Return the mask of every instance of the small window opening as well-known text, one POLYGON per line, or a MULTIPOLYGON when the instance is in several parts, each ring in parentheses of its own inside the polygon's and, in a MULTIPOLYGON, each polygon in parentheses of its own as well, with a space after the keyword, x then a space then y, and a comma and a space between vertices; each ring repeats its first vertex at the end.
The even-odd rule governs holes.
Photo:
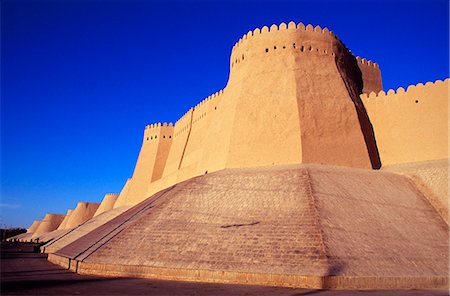
POLYGON ((293 44, 293 48, 295 49, 296 48, 296 44, 294 42, 293 44))
POLYGON ((208 171, 205 171, 205 174, 208 174, 208 171))
POLYGON ((244 55, 242 55, 242 60, 244 60, 244 55))
POLYGON ((151 141, 153 138, 154 137, 150 137, 151 141))
POLYGON ((157 139, 157 136, 155 134, 155 139, 157 139))
POLYGON ((172 136, 169 136, 169 138, 172 138, 172 136))
POLYGON ((276 46, 274 46, 274 50, 276 50, 276 46))
POLYGON ((286 49, 286 46, 283 46, 283 49, 286 49))
POLYGON ((420 101, 416 100, 415 99, 415 103, 418 103, 420 101))
POLYGON ((147 140, 148 142, 149 138, 148 136, 146 140, 147 140))
POLYGON ((164 140, 166 137, 164 134, 163 136, 164 140))
POLYGON ((269 50, 267 47, 265 50, 266 54, 269 50))
POLYGON ((312 46, 309 46, 309 51, 312 51, 312 46))
POLYGON ((302 53, 303 51, 304 53, 304 46, 302 45, 300 49, 302 53))
POLYGON ((214 110, 217 110, 217 107, 215 107, 214 110))

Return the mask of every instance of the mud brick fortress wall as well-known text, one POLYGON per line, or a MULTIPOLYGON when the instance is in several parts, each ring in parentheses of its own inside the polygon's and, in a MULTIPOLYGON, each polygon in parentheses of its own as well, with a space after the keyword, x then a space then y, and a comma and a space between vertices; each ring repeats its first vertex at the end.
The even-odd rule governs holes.
POLYGON ((384 166, 394 165, 404 163, 443 159, 448 158, 448 145, 449 79, 444 81, 438 80, 434 83, 430 82, 423 84, 411 85, 406 90, 401 87, 396 90, 389 90, 386 94, 383 90, 377 93, 363 94, 361 98, 368 113, 374 129, 381 160, 384 166))
POLYGON ((128 179, 119 195, 106 194, 101 204, 81 202, 64 216, 48 215, 41 221, 36 221, 21 240, 38 239, 46 244, 40 249, 50 254, 48 260, 78 273, 118 276, 131 276, 196 281, 318 288, 448 288, 448 119, 449 79, 383 92, 380 68, 376 63, 354 56, 329 29, 292 23, 249 31, 234 46, 231 53, 229 79, 226 86, 191 108, 175 123, 156 123, 145 127, 141 148, 132 177, 128 179))
POLYGON ((430 159, 447 158, 448 152, 440 142, 448 140, 448 131, 442 129, 442 121, 447 119, 448 82, 408 88, 407 92, 383 94, 381 73, 377 64, 353 55, 329 29, 292 23, 249 31, 232 48, 229 80, 225 88, 208 97, 184 114, 175 124, 159 123, 146 126, 142 146, 133 176, 126 184, 114 207, 135 204, 160 190, 195 176, 228 168, 249 167, 298 163, 313 163, 366 168, 377 168, 397 162, 409 162, 430 159), (417 138, 424 139, 427 143, 418 147, 417 138), (415 128, 418 119, 424 121, 419 129, 415 128), (435 116, 426 117, 430 112, 439 113, 435 116), (409 153, 400 153, 406 145, 409 153), (416 97, 420 97, 420 104, 414 103, 416 97))

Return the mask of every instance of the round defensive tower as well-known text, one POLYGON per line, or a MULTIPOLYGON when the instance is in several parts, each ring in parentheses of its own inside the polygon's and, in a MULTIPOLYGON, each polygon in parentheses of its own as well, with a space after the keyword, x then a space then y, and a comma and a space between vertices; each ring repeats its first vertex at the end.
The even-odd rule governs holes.
POLYGON ((39 235, 50 232, 57 229, 62 222, 64 220, 65 216, 64 214, 46 214, 46 215, 37 228, 34 232, 32 238, 37 238, 39 235))
POLYGON ((380 166, 372 130, 359 96, 365 89, 381 89, 381 77, 377 64, 366 62, 366 67, 361 67, 357 59, 333 33, 326 29, 291 22, 287 25, 283 23, 279 26, 264 27, 247 33, 233 47, 230 60, 230 72, 229 81, 225 90, 228 98, 235 98, 233 119, 229 146, 228 167, 234 167, 294 163, 315 163, 367 168, 380 166), (365 84, 363 79, 370 76, 365 84))
POLYGON ((66 229, 67 223, 70 218, 71 215, 74 210, 72 209, 68 209, 68 210, 64 219, 61 223, 58 228, 58 230, 66 229))
POLYGON ((78 202, 77 206, 70 216, 65 227, 67 229, 73 228, 83 223, 92 218, 100 205, 100 203, 84 202, 78 202))
POLYGON ((39 226, 41 222, 40 220, 34 220, 33 224, 27 229, 27 233, 34 233, 39 226))
POLYGON ((119 196, 119 194, 105 194, 105 195, 100 205, 96 211, 93 217, 97 216, 103 213, 112 209, 113 209, 114 205, 116 202, 119 196))

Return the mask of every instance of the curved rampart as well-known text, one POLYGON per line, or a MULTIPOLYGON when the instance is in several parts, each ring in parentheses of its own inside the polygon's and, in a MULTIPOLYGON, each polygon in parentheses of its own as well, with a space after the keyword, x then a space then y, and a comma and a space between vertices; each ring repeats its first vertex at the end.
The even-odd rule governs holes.
POLYGON ((362 94, 361 98, 372 122, 383 166, 432 160, 445 159, 449 157, 448 147, 449 85, 450 79, 438 80, 434 82, 421 83, 407 87, 406 91, 401 87, 396 90, 381 91, 377 93, 362 94))
POLYGON ((126 204, 127 199, 129 190, 133 182, 132 178, 128 178, 123 187, 114 205, 114 208, 116 208, 126 204))
POLYGON ((65 215, 63 214, 46 214, 46 215, 39 225, 37 229, 34 232, 32 238, 37 237, 42 234, 50 232, 57 229, 64 219, 65 215))
POLYGON ((119 194, 105 194, 105 195, 100 205, 94 215, 94 217, 101 214, 102 213, 110 210, 114 208, 114 204, 115 204, 119 196, 119 194))
POLYGON ((73 209, 69 209, 67 212, 65 217, 61 224, 59 225, 58 230, 66 229, 67 223, 73 211, 73 209))
POLYGON ((34 233, 39 226, 39 224, 42 222, 39 220, 34 220, 33 224, 27 229, 27 233, 34 233))
POLYGON ((67 220, 66 228, 68 229, 73 228, 83 223, 92 218, 98 208, 100 204, 101 203, 83 202, 78 202, 77 206, 70 216, 68 222, 67 220))

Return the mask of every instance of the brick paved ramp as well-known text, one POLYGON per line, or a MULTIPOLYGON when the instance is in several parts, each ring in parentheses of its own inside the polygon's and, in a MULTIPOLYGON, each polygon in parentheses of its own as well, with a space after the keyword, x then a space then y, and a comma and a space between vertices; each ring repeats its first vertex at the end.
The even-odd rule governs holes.
POLYGON ((112 219, 118 216, 130 208, 125 206, 108 211, 101 214, 89 220, 78 226, 71 229, 64 229, 63 231, 59 231, 53 232, 46 236, 51 236, 51 240, 41 248, 45 253, 52 253, 60 249, 73 242, 106 223, 112 219))
POLYGON ((243 169, 229 169, 191 179, 157 194, 49 256, 50 261, 86 274, 100 274, 198 281, 238 283, 317 288, 423 288, 448 286, 448 226, 408 178, 395 173, 313 165, 298 165, 243 169))
POLYGON ((412 179, 416 185, 424 194, 433 206, 447 223, 449 223, 449 169, 450 163, 448 159, 443 159, 441 160, 435 160, 413 163, 389 166, 382 169, 385 170, 400 173, 406 175, 412 179))

